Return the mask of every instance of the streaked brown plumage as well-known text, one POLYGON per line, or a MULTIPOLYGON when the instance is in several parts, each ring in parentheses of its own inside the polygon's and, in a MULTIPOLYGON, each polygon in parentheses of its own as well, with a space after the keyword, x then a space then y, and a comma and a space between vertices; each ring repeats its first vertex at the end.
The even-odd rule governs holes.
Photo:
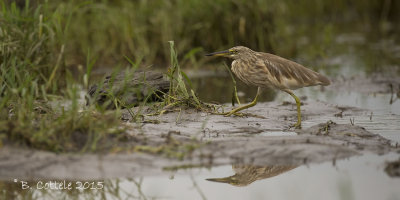
POLYGON ((232 185, 239 186, 246 186, 254 182, 255 181, 270 178, 281 174, 291 170, 297 167, 298 166, 273 166, 275 165, 267 166, 263 166, 241 165, 232 165, 232 168, 235 172, 235 174, 231 176, 222 178, 213 178, 207 179, 207 180, 215 182, 227 183, 232 185))
POLYGON ((297 63, 272 54, 260 52, 256 52, 246 47, 238 46, 225 51, 217 52, 206 55, 209 56, 222 56, 234 59, 232 63, 232 70, 237 77, 248 85, 254 85, 258 87, 258 91, 256 96, 252 103, 240 107, 232 110, 231 112, 225 113, 228 116, 236 113, 239 111, 256 105, 258 96, 260 92, 260 88, 270 87, 284 91, 288 93, 296 100, 298 116, 298 121, 294 126, 297 128, 301 128, 300 100, 295 96, 291 90, 309 86, 321 85, 325 86, 331 84, 328 78, 301 65, 297 63))

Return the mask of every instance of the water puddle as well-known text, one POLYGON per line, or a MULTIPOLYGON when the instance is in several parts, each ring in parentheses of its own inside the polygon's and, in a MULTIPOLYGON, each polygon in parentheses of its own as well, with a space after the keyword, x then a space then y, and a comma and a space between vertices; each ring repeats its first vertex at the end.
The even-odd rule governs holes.
POLYGON ((1 196, 7 199, 71 199, 79 197, 85 199, 207 199, 342 199, 400 199, 400 179, 390 178, 384 171, 384 163, 399 158, 398 154, 389 154, 382 156, 368 154, 349 159, 326 163, 297 166, 253 166, 249 165, 245 166, 222 166, 210 168, 198 168, 174 171, 167 171, 165 175, 127 178, 106 180, 84 181, 44 180, 37 181, 19 180, 8 182, 0 182, 1 188, 1 196), (70 189, 67 188, 70 183, 70 189))

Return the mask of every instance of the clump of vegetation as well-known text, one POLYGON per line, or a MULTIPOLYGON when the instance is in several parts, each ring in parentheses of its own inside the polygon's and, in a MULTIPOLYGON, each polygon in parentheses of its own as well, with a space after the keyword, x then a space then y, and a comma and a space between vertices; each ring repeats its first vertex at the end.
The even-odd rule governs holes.
POLYGON ((191 82, 187 75, 182 71, 178 62, 178 56, 174 47, 174 42, 169 40, 170 48, 170 57, 171 63, 167 74, 170 80, 170 89, 164 101, 164 108, 159 112, 162 113, 168 110, 177 106, 183 106, 195 108, 199 110, 206 111, 210 111, 212 105, 201 102, 191 87, 191 82), (188 83, 189 89, 187 86, 188 83))

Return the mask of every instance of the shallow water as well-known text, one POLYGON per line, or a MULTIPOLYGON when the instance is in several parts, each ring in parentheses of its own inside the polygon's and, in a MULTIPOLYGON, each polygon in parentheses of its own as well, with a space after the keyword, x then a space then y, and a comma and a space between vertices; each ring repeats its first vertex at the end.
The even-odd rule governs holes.
MULTIPOLYGON (((237 186, 226 183, 211 182, 206 179, 228 177, 235 174, 231 166, 221 166, 208 169, 203 168, 183 170, 176 172, 167 172, 166 175, 116 179, 94 181, 95 185, 101 181, 104 185, 104 189, 83 190, 75 189, 69 190, 45 189, 36 189, 39 182, 29 182, 33 189, 22 191, 20 183, 5 183, 9 192, 14 191, 18 197, 33 199, 56 199, 80 197, 82 199, 98 199, 102 198, 111 199, 305 199, 367 199, 383 199, 391 200, 400 199, 400 179, 391 178, 384 173, 384 163, 388 161, 398 159, 398 154, 390 154, 383 156, 374 155, 370 154, 337 161, 334 163, 330 162, 319 164, 304 165, 284 172, 273 177, 257 180, 245 186, 237 186)), ((77 181, 68 181, 75 185, 77 181)), ((39 187, 44 187, 40 182, 39 187)))
MULTIPOLYGON (((388 160, 398 158, 398 155, 388 155, 384 156, 368 155, 357 157, 346 160, 337 161, 334 166, 332 163, 312 164, 308 166, 301 166, 273 177, 256 181, 249 185, 240 187, 224 183, 219 183, 207 181, 206 179, 230 176, 234 174, 231 166, 227 166, 215 167, 209 170, 205 169, 197 169, 189 170, 175 174, 171 180, 171 176, 148 177, 144 178, 141 186, 142 191, 148 198, 155 197, 158 199, 200 199, 204 197, 207 199, 315 199, 400 199, 400 190, 399 192, 400 179, 394 179, 389 177, 384 173, 382 163, 388 160)), ((127 180, 122 180, 121 187, 127 189, 136 187, 133 183, 127 180)))

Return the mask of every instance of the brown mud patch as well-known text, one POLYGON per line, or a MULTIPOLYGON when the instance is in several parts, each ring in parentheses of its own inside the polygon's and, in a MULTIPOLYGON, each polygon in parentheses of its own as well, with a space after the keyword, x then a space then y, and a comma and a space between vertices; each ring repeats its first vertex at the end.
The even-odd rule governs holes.
POLYGON ((400 158, 399 160, 390 162, 387 163, 385 168, 385 172, 391 177, 400 177, 400 158))

